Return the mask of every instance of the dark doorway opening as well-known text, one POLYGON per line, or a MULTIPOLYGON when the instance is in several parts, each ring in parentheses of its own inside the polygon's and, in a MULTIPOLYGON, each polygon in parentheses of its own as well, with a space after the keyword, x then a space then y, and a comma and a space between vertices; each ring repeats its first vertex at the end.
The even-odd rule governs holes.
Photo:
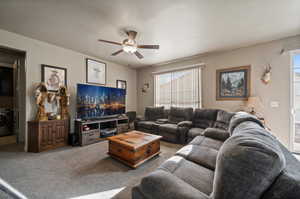
POLYGON ((26 92, 25 81, 25 64, 26 52, 3 47, 0 47, 0 146, 14 144, 24 144, 25 140, 25 130, 23 126, 25 122, 25 106, 26 108, 25 99, 26 92))

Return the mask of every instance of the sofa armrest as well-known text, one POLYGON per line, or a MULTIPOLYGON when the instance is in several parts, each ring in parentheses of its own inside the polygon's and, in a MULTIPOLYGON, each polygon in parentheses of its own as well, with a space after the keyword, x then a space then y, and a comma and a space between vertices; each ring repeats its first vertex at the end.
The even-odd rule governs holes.
POLYGON ((203 133, 204 136, 207 137, 215 139, 222 141, 225 141, 228 137, 229 139, 230 135, 228 131, 216 128, 207 128, 203 133))
POLYGON ((162 118, 161 119, 157 119, 156 122, 158 124, 163 124, 168 123, 168 119, 162 118))
POLYGON ((184 181, 168 172, 161 170, 156 170, 149 175, 143 178, 141 183, 138 187, 134 187, 132 191, 132 199, 140 199, 142 198, 147 199, 153 199, 151 198, 160 199, 165 199, 169 198, 176 199, 209 199, 209 197, 184 181))
POLYGON ((187 135, 190 128, 192 128, 192 121, 182 121, 177 124, 179 132, 180 133, 179 138, 181 140, 179 140, 181 144, 186 144, 187 140, 187 135))
POLYGON ((179 128, 180 127, 184 127, 191 128, 192 126, 192 121, 182 121, 177 124, 179 128))

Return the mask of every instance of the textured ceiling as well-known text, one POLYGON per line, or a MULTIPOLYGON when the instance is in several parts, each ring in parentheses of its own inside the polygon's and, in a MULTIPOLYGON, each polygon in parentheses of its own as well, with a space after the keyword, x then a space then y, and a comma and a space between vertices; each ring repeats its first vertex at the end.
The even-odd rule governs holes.
POLYGON ((0 28, 36 39, 44 41, 100 58, 125 65, 129 65, 133 67, 139 67, 213 51, 231 49, 300 34, 300 0, 294 0, 87 0, 1 0, 0 5, 0 28), (140 61, 133 55, 123 53, 115 57, 109 55, 121 47, 98 42, 98 38, 120 42, 125 38, 124 29, 132 29, 139 32, 137 40, 141 44, 160 44, 161 48, 157 50, 139 50, 146 57, 140 61))

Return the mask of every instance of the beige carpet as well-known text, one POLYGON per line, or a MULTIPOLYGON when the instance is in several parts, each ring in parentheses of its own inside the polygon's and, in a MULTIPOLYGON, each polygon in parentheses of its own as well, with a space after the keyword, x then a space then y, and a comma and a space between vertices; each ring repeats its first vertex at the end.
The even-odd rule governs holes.
MULTIPOLYGON (((145 175, 154 170, 165 160, 172 156, 182 146, 165 142, 161 142, 161 149, 162 153, 158 156, 148 161, 136 169, 132 169, 113 159, 107 155, 107 141, 83 147, 66 147, 46 152, 38 153, 38 154, 21 152, 22 147, 14 145, 0 146, 0 177, 5 180, 29 198, 32 199, 62 199, 82 196, 95 193, 99 193, 121 188, 126 187, 118 196, 118 198, 130 198, 130 191, 132 186, 137 183, 145 175)), ((0 198, 6 198, 2 194, 0 192, 0 198)))

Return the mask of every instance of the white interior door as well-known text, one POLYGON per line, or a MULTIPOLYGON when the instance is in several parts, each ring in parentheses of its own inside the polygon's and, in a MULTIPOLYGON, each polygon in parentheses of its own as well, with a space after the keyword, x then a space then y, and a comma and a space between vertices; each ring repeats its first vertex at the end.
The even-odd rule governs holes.
POLYGON ((291 151, 300 153, 300 51, 296 51, 291 54, 292 63, 291 70, 291 128, 290 143, 291 147, 291 151))

